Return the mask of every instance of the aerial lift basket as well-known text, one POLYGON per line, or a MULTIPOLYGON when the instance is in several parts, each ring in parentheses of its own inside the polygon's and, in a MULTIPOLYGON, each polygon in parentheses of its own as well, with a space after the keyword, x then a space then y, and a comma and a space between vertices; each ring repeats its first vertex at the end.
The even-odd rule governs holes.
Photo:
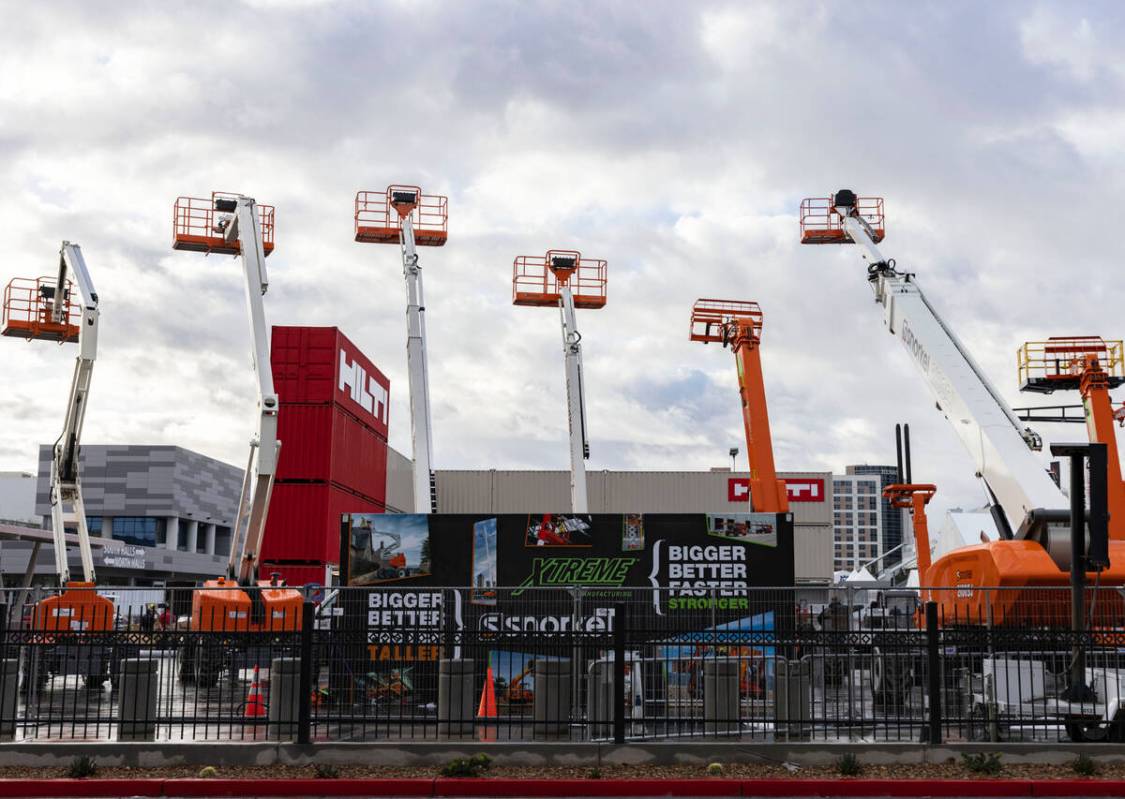
POLYGON ((1053 337, 1045 341, 1025 342, 1017 353, 1020 390, 1042 393, 1051 393, 1056 390, 1078 390, 1089 358, 1095 358, 1106 375, 1109 389, 1115 388, 1125 383, 1125 364, 1122 357, 1123 345, 1121 340, 1106 340, 1097 336, 1078 336, 1074 337, 1053 337))
POLYGON ((355 242, 401 244, 401 220, 404 215, 410 215, 416 246, 443 246, 447 239, 448 209, 447 197, 438 195, 424 195, 419 186, 391 185, 383 192, 359 191, 355 199, 355 242))
MULTIPOLYGON (((179 250, 236 255, 241 252, 238 240, 227 241, 221 229, 216 227, 216 223, 232 215, 232 204, 240 195, 236 193, 212 192, 210 199, 186 197, 178 197, 174 205, 173 248, 179 250)), ((274 222, 275 210, 273 206, 257 204, 261 229, 264 255, 268 256, 274 250, 274 222)))
POLYGON ((558 307, 562 285, 569 285, 576 308, 598 309, 606 305, 607 264, 605 260, 585 258, 578 251, 558 250, 549 250, 544 256, 518 256, 513 263, 513 304, 524 306, 558 307))
POLYGON ((52 307, 57 287, 55 278, 42 277, 34 279, 13 278, 5 288, 3 302, 3 335, 31 340, 45 340, 63 343, 77 341, 80 329, 81 311, 79 304, 72 301, 73 284, 67 280, 62 307, 62 322, 55 322, 52 318, 52 307))
MULTIPOLYGON (((843 217, 836 209, 834 197, 805 198, 801 203, 800 211, 801 243, 806 244, 845 244, 854 242, 843 226, 843 217)), ((879 197, 857 197, 855 207, 860 217, 872 228, 873 240, 877 243, 883 240, 885 233, 883 199, 879 197)))
POLYGON ((752 331, 752 338, 755 343, 759 340, 763 319, 763 315, 758 303, 750 301, 734 301, 711 299, 700 299, 693 306, 690 325, 690 339, 697 342, 731 344, 732 322, 744 331, 748 330, 752 331))

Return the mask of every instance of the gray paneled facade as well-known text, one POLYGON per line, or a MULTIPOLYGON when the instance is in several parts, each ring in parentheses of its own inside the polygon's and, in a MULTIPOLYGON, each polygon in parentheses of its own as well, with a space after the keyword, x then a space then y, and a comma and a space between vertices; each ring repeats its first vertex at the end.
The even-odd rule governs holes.
MULTIPOLYGON (((85 445, 81 449, 80 469, 87 516, 92 535, 105 543, 94 551, 99 582, 146 582, 154 580, 190 579, 221 574, 225 569, 242 480, 241 469, 177 446, 85 445)), ((51 446, 41 445, 39 453, 36 511, 50 527, 49 485, 51 446)), ((6 573, 24 572, 33 547, 26 542, 0 541, 0 567, 6 573)), ((49 546, 43 546, 36 560, 35 573, 51 575, 54 566, 49 546)), ((81 575, 76 551, 70 553, 73 577, 81 575)))

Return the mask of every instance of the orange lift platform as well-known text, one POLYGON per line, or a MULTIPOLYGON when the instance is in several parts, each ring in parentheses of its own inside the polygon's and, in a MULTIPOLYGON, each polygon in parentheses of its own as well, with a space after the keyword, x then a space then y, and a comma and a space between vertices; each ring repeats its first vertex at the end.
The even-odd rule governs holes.
POLYGON ((57 278, 42 277, 38 278, 13 278, 5 288, 3 302, 2 335, 30 340, 42 340, 60 343, 78 342, 82 313, 80 305, 72 301, 73 283, 68 280, 63 290, 64 294, 61 306, 60 321, 55 321, 53 309, 57 285, 57 278))
POLYGON ((1107 452, 1107 487, 1109 518, 1109 537, 1111 541, 1125 541, 1125 489, 1114 426, 1125 423, 1125 406, 1114 408, 1109 392, 1125 383, 1125 365, 1122 340, 1106 340, 1097 336, 1074 336, 1070 337, 1052 337, 1045 341, 1025 342, 1017 352, 1019 388, 1024 392, 1048 394, 1061 390, 1080 391, 1082 406, 1065 405, 1016 409, 1017 413, 1026 421, 1086 423, 1090 442, 1105 443, 1107 452), (1066 410, 1077 407, 1083 410, 1082 416, 1069 416, 1066 410))
POLYGON ((544 256, 518 256, 513 263, 513 304, 518 306, 541 307, 558 307, 560 303, 562 286, 566 285, 570 287, 575 308, 599 309, 605 306, 607 298, 607 261, 599 259, 584 258, 579 251, 563 250, 549 250, 544 256))
POLYGON ((699 299, 693 307, 689 334, 692 341, 707 343, 720 343, 725 347, 730 347, 736 358, 747 449, 750 468, 750 501, 754 512, 788 513, 788 495, 784 481, 778 478, 775 466, 760 355, 760 346, 763 315, 757 302, 708 299, 699 299))
MULTIPOLYGON (((228 241, 224 234, 225 223, 236 212, 238 193, 212 192, 210 199, 180 196, 176 200, 174 206, 173 235, 173 248, 177 250, 234 255, 238 255, 241 251, 238 239, 228 241)), ((256 205, 261 228, 264 255, 268 256, 274 249, 275 208, 268 205, 256 205)))
POLYGON ((364 191, 357 192, 354 210, 355 242, 402 244, 402 220, 409 215, 411 220, 415 246, 444 246, 447 240, 448 230, 448 201, 446 196, 423 194, 420 187, 407 185, 391 185, 384 192, 364 191))
MULTIPOLYGON (((800 207, 800 231, 802 244, 828 244, 855 243, 843 224, 845 214, 838 211, 833 197, 807 198, 802 201, 800 207)), ((871 229, 871 237, 875 243, 881 242, 885 236, 885 226, 883 197, 855 197, 854 211, 871 229)))

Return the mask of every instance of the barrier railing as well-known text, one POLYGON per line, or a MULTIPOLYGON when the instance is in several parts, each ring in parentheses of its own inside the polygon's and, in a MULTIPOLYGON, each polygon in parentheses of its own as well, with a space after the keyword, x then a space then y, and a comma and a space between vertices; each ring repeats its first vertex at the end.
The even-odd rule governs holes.
MULTIPOLYGON (((666 739, 938 741, 1119 741, 1125 738, 1125 626, 1115 589, 1088 589, 1086 630, 1069 630, 1069 590, 1047 589, 1023 596, 1023 613, 1006 612, 1003 622, 941 614, 943 589, 926 589, 927 604, 914 589, 826 588, 407 587, 391 583, 373 588, 308 589, 298 629, 226 632, 221 621, 192 619, 190 589, 168 589, 156 607, 130 602, 130 589, 114 587, 117 620, 107 632, 36 630, 31 607, 6 606, 0 631, 0 740, 349 741, 409 740, 630 741, 666 739)), ((984 607, 1012 605, 1004 589, 986 589, 984 607)))

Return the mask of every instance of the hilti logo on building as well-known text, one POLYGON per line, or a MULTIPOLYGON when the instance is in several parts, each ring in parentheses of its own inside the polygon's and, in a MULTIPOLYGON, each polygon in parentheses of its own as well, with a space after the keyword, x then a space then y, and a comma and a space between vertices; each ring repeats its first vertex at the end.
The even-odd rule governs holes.
MULTIPOLYGON (((785 480, 789 502, 823 502, 825 499, 824 480, 816 478, 794 478, 785 480)), ((728 501, 733 502, 748 501, 750 494, 750 480, 746 478, 728 478, 728 501)))
POLYGON ((348 357, 345 350, 340 350, 338 390, 348 392, 353 401, 383 424, 387 425, 387 390, 377 382, 374 376, 369 376, 359 362, 348 363, 348 357))

